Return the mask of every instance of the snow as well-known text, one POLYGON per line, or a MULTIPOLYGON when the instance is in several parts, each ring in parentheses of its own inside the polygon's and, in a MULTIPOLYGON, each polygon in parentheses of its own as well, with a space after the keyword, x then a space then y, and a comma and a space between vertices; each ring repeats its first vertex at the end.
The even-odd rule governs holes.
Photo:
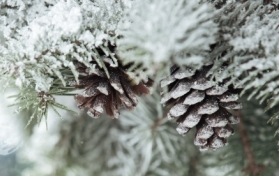
POLYGON ((177 128, 176 127, 176 131, 181 135, 184 136, 189 130, 190 129, 183 126, 181 125, 183 124, 179 124, 177 128))
POLYGON ((121 94, 125 93, 124 92, 124 91, 119 79, 121 79, 115 75, 114 76, 112 72, 110 82, 111 86, 121 94))
POLYGON ((217 85, 213 87, 208 89, 207 91, 206 89, 206 94, 209 95, 221 95, 227 91, 229 89, 225 86, 227 85, 221 85, 219 86, 217 85))
POLYGON ((174 82, 175 81, 177 80, 173 77, 171 76, 166 78, 165 78, 161 80, 161 87, 164 87, 174 82))
POLYGON ((190 65, 198 68, 205 59, 203 56, 209 49, 209 45, 215 41, 215 35, 217 31, 217 25, 209 18, 214 16, 213 6, 208 3, 200 3, 194 0, 184 1, 169 1, 157 0, 151 1, 147 0, 135 1, 131 9, 127 11, 127 16, 119 26, 117 33, 118 35, 125 36, 116 42, 119 49, 119 54, 125 63, 129 63, 134 64, 139 62, 143 64, 143 68, 147 69, 146 73, 150 75, 155 75, 156 71, 162 69, 165 71, 174 64, 182 66, 190 65))
POLYGON ((228 93, 230 92, 226 93, 219 97, 217 98, 221 101, 219 102, 228 102, 237 101, 239 97, 239 95, 238 94, 228 93))
POLYGON ((106 83, 100 83, 98 87, 96 88, 103 94, 108 95, 109 93, 109 85, 106 83))
POLYGON ((215 100, 207 99, 199 106, 198 110, 198 114, 212 114, 218 110, 219 108, 218 102, 215 100))
POLYGON ((238 124, 240 121, 239 117, 235 117, 237 116, 230 115, 228 118, 230 124, 238 124))
POLYGON ((205 146, 207 143, 207 139, 205 139, 195 138, 194 141, 194 145, 199 146, 205 146))
POLYGON ((186 80, 183 80, 179 82, 177 86, 172 89, 170 93, 172 98, 176 99, 184 95, 189 92, 191 87, 191 83, 186 80))
POLYGON ((227 109, 236 109, 234 110, 238 109, 241 109, 242 108, 242 104, 237 102, 232 102, 222 103, 221 101, 220 106, 221 106, 227 109))
POLYGON ((0 26, 0 28, 4 35, 4 43, 0 45, 1 54, 0 57, 0 68, 5 72, 10 73, 5 76, 17 75, 16 85, 20 87, 35 86, 37 91, 48 91, 50 87, 51 81, 48 77, 58 77, 63 84, 66 84, 61 70, 68 67, 77 80, 78 74, 72 62, 74 58, 93 70, 93 66, 89 62, 93 60, 92 53, 97 52, 94 48, 101 45, 105 50, 108 42, 114 45, 116 36, 109 35, 115 31, 117 24, 121 17, 124 6, 119 6, 119 3, 103 2, 102 1, 94 2, 86 0, 80 3, 70 0, 66 1, 62 0, 53 0, 48 1, 48 6, 42 1, 35 0, 31 2, 26 2, 22 1, 23 4, 19 11, 15 10, 6 11, 8 15, 4 17, 2 14, 0 20, 6 24, 0 26))
POLYGON ((170 109, 169 114, 170 112, 170 116, 177 117, 181 116, 182 115, 187 111, 188 107, 189 106, 182 104, 184 103, 179 103, 175 105, 170 109))
POLYGON ((213 129, 209 126, 207 125, 205 125, 199 128, 198 129, 196 135, 197 138, 207 139, 211 137, 214 133, 213 129))
POLYGON ((222 139, 221 139, 216 136, 215 136, 211 139, 210 144, 210 146, 215 149, 225 146, 225 144, 222 139))
POLYGON ((85 31, 85 32, 80 35, 79 40, 85 42, 83 43, 91 45, 95 43, 95 38, 92 33, 88 30, 85 31))
POLYGON ((165 93, 167 94, 164 94, 160 102, 162 104, 164 104, 173 97, 171 95, 170 93, 165 93))
POLYGON ((209 116, 211 117, 206 117, 206 119, 205 119, 208 125, 212 127, 224 127, 228 122, 228 121, 225 117, 219 116, 209 116))
POLYGON ((8 104, 7 105, 8 100, 1 94, 0 98, 1 102, 0 111, 1 116, 0 119, 0 155, 8 155, 14 152, 23 145, 24 137, 25 137, 23 132, 22 131, 24 127, 20 118, 18 115, 13 113, 14 112, 13 108, 7 108, 8 104))
POLYGON ((188 105, 192 105, 200 102, 205 98, 205 95, 203 91, 196 90, 192 90, 192 92, 188 95, 186 97, 183 103, 184 104, 188 105))
POLYGON ((192 83, 191 88, 199 90, 205 90, 213 86, 213 84, 210 80, 209 82, 206 78, 200 78, 198 79, 192 83))
POLYGON ((221 128, 216 128, 216 132, 219 137, 223 138, 227 138, 233 134, 234 134, 233 130, 230 126, 226 126, 221 128))
POLYGON ((87 115, 95 119, 100 117, 98 116, 100 115, 94 114, 93 114, 89 109, 87 112, 87 115))
POLYGON ((191 111, 186 117, 184 121, 182 123, 183 126, 188 128, 192 128, 198 124, 202 116, 203 115, 199 115, 196 111, 191 111))
POLYGON ((181 79, 193 76, 195 73, 193 69, 187 68, 184 70, 183 68, 181 69, 180 69, 174 73, 174 78, 179 79, 181 79))

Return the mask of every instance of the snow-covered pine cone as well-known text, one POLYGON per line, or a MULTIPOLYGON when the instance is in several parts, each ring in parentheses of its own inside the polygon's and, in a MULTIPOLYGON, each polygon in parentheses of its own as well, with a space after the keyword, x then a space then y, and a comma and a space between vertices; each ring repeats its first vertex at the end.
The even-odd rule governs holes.
POLYGON ((209 148, 216 149, 225 146, 227 142, 226 138, 235 133, 231 125, 239 122, 239 118, 232 115, 227 109, 241 109, 242 105, 236 101, 238 101, 240 89, 235 88, 233 85, 228 85, 228 78, 221 83, 214 83, 214 81, 210 81, 210 77, 205 77, 212 66, 204 66, 201 70, 195 72, 188 68, 184 70, 174 66, 171 70, 171 75, 161 81, 161 87, 163 88, 167 86, 167 92, 163 94, 161 102, 162 104, 172 106, 168 113, 168 117, 170 120, 177 118, 178 125, 177 130, 179 134, 184 135, 192 128, 196 126, 196 133, 194 143, 196 146, 200 146, 200 150, 206 150, 209 148))
MULTIPOLYGON (((126 72, 124 66, 123 68, 119 62, 118 67, 111 67, 109 63, 106 64, 107 69, 110 77, 108 77, 103 69, 97 68, 95 73, 90 73, 86 66, 76 61, 75 65, 80 74, 79 80, 79 84, 75 83, 74 86, 78 88, 83 88, 84 90, 81 94, 77 94, 75 97, 79 108, 82 109, 88 108, 87 114, 94 118, 98 118, 105 110, 107 115, 111 116, 113 118, 118 118, 120 108, 125 107, 130 110, 134 108, 138 104, 137 96, 144 94, 149 94, 150 92, 149 88, 152 86, 153 82, 150 78, 147 82, 141 82, 138 84, 134 84, 126 72)), ((96 49, 101 57, 105 55, 100 49, 96 49)), ((116 47, 111 46, 110 49, 113 53, 115 48, 116 47)), ((91 62, 96 64, 95 62, 91 62)))

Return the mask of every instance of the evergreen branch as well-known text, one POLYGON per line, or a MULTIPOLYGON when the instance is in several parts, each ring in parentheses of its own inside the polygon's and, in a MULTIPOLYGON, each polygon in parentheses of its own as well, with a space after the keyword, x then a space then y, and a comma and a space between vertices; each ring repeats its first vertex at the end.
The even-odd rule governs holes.
POLYGON ((35 117, 37 118, 37 122, 39 125, 41 121, 44 117, 47 126, 47 116, 49 108, 49 107, 53 107, 52 108, 57 115, 62 119, 61 115, 59 113, 56 108, 62 109, 66 111, 68 111, 74 114, 78 114, 74 111, 73 111, 64 105, 60 103, 56 102, 56 101, 54 97, 56 95, 62 96, 60 95, 67 95, 68 97, 68 91, 72 91, 74 89, 70 89, 56 88, 50 88, 49 92, 40 91, 42 92, 36 92, 31 86, 20 90, 19 94, 9 96, 9 98, 14 98, 14 103, 13 103, 8 106, 15 106, 17 107, 16 112, 18 113, 24 110, 32 110, 33 113, 31 115, 26 125, 26 127, 30 125, 32 121, 35 117))
POLYGON ((248 161, 248 165, 247 167, 243 169, 243 172, 250 174, 252 175, 250 176, 256 176, 264 170, 265 170, 265 167, 263 165, 257 164, 255 160, 254 161, 253 153, 251 149, 251 148, 248 137, 246 130, 246 129, 245 125, 243 121, 243 117, 240 111, 239 112, 238 110, 237 115, 240 119, 240 123, 238 125, 240 133, 241 139, 244 149, 244 150, 246 157, 247 163, 248 161))

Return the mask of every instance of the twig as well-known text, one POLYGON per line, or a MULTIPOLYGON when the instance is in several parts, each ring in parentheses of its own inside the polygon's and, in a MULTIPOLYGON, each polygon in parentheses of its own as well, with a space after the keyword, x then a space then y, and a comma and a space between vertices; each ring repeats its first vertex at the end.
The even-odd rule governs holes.
POLYGON ((243 173, 244 172, 252 176, 256 176, 257 175, 265 169, 266 168, 262 165, 256 163, 253 156, 253 152, 252 152, 248 137, 247 132, 245 128, 245 126, 242 115, 240 111, 238 111, 237 114, 240 119, 240 123, 238 125, 242 142, 243 144, 244 150, 246 157, 247 163, 248 161, 248 165, 247 167, 243 169, 243 173))
POLYGON ((168 113, 170 109, 170 107, 166 109, 165 109, 163 114, 162 117, 158 118, 151 127, 152 132, 153 131, 156 130, 159 125, 161 125, 161 123, 165 120, 168 113))
POLYGON ((200 170, 198 168, 198 163, 199 153, 197 153, 196 156, 191 157, 190 160, 190 166, 189 175, 197 176, 201 176, 200 174, 200 170))

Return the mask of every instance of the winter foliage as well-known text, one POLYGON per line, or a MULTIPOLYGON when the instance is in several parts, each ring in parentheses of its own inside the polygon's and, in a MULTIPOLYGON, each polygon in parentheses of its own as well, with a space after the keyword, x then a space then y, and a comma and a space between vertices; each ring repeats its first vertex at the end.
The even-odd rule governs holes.
POLYGON ((30 176, 66 176, 90 175, 103 176, 111 175, 120 176, 164 176, 173 175, 177 176, 194 175, 206 176, 227 175, 278 175, 278 143, 279 89, 279 20, 279 2, 275 0, 178 0, 6 0, 1 0, 0 5, 0 82, 3 98, 0 121, 0 155, 13 156, 14 169, 7 171, 1 171, 9 167, 0 156, 0 175, 6 176, 17 175, 30 176), (202 152, 193 145, 193 141, 202 151, 205 141, 213 150, 202 152), (93 119, 79 109, 86 109, 92 117, 107 116, 118 119, 103 118, 93 119), (168 121, 177 118, 178 126, 168 121), (234 133, 230 140, 224 139, 234 133), (234 130, 227 124, 234 124, 234 130), (243 108, 240 103, 235 101, 239 98, 243 108), (14 107, 8 109, 7 104, 14 107), (188 133, 189 129, 196 128, 188 133))
POLYGON ((213 21, 214 11, 213 6, 207 3, 198 4, 200 3, 197 1, 184 1, 145 0, 141 1, 136 1, 134 6, 126 12, 127 20, 122 21, 116 33, 122 36, 117 42, 120 57, 122 57, 124 64, 131 64, 131 69, 136 69, 135 73, 137 77, 144 79, 155 74, 162 70, 167 73, 169 68, 170 67, 175 64, 180 65, 189 65, 195 69, 200 68, 203 63, 210 62, 205 60, 205 56, 210 49, 210 44, 214 44, 218 28, 216 24, 213 21), (142 73, 143 69, 147 69, 146 71, 142 73))
POLYGON ((103 58, 98 57, 96 50, 94 53, 94 48, 101 45, 104 52, 109 51, 106 47, 108 43, 114 44, 115 30, 120 17, 122 9, 125 5, 122 3, 104 3, 100 2, 97 4, 90 1, 84 1, 81 3, 74 1, 61 1, 55 2, 31 2, 24 5, 25 9, 21 10, 17 5, 13 8, 19 8, 18 12, 27 11, 24 17, 19 16, 16 11, 9 12, 2 16, 3 21, 7 23, 7 26, 1 26, 5 39, 5 45, 1 46, 1 52, 2 56, 1 63, 2 73, 15 78, 15 84, 20 87, 34 85, 37 92, 43 91, 47 92, 53 83, 55 78, 59 78, 63 85, 66 86, 67 82, 65 73, 65 69, 69 69, 74 77, 77 79, 78 73, 75 69, 72 61, 77 60, 94 70, 94 66, 88 63, 94 58, 103 68, 103 58), (21 25, 14 25, 8 20, 20 21, 24 18, 21 25), (12 19, 17 17, 20 19, 12 19))

